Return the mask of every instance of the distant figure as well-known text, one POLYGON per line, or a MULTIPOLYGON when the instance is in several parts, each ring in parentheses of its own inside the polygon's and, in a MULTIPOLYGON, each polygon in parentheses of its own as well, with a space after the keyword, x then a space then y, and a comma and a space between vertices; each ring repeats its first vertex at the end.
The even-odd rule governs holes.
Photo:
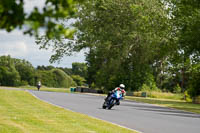
POLYGON ((37 85, 38 91, 39 91, 41 86, 41 82, 39 81, 37 85))

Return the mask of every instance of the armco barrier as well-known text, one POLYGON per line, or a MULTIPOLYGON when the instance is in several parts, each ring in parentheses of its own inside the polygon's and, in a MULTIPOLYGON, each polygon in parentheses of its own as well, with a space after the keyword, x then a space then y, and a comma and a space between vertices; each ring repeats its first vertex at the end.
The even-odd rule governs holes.
POLYGON ((130 91, 126 92, 126 95, 129 96, 133 96, 133 92, 128 92, 130 91))
POLYGON ((96 93, 103 94, 103 91, 101 90, 96 90, 85 87, 76 87, 76 92, 90 93, 96 93))

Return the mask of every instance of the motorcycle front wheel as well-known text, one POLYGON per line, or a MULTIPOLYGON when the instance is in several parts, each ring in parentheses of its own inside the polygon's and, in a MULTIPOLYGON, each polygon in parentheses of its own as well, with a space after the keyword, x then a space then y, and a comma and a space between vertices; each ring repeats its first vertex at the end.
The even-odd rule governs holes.
POLYGON ((106 100, 103 104, 102 108, 105 109, 106 109, 107 105, 106 104, 106 100))
POLYGON ((111 109, 114 105, 116 100, 113 99, 112 98, 108 107, 108 109, 111 109))

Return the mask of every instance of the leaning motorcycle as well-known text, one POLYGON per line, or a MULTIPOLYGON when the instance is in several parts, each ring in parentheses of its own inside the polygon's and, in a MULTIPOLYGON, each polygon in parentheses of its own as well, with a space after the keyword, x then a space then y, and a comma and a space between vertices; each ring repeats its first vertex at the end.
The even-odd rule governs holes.
POLYGON ((102 107, 104 109, 108 108, 106 109, 111 109, 113 106, 117 104, 117 101, 119 101, 123 99, 121 91, 116 91, 113 93, 106 99, 105 100, 102 107))

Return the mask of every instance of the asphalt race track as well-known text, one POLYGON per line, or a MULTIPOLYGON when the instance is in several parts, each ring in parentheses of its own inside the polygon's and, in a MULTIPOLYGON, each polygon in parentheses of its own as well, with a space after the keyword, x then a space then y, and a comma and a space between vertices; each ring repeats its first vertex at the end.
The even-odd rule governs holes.
POLYGON ((131 129, 146 133, 200 133, 200 115, 168 108, 160 107, 149 104, 133 102, 131 101, 121 101, 121 104, 119 106, 115 106, 110 110, 102 109, 102 105, 105 97, 85 94, 67 93, 48 92, 40 91, 28 91, 38 98, 42 100, 73 111, 82 113, 100 119, 114 123, 131 129))

